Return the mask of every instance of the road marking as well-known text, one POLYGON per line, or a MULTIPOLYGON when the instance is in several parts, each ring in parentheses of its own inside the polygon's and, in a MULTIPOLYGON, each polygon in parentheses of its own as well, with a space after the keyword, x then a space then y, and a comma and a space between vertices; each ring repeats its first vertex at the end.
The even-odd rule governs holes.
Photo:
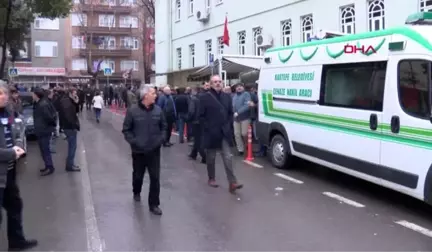
POLYGON ((263 168, 263 166, 254 162, 247 160, 243 160, 243 162, 251 166, 258 168, 263 168))
POLYGON ((81 168, 83 195, 85 217, 85 221, 87 237, 87 250, 90 252, 100 252, 104 251, 104 244, 100 237, 100 233, 98 228, 91 188, 89 172, 87 168, 87 161, 85 155, 85 151, 84 144, 79 140, 79 155, 81 168))
POLYGON ((409 222, 405 220, 400 220, 402 221, 396 221, 395 223, 400 225, 406 228, 410 229, 414 231, 422 234, 432 238, 432 231, 430 230, 413 223, 409 222))
POLYGON ((303 184, 304 182, 300 180, 296 179, 281 173, 274 173, 274 175, 286 180, 297 184, 303 184))
POLYGON ((361 208, 365 207, 365 205, 341 196, 330 192, 323 192, 323 195, 325 195, 329 197, 340 201, 341 202, 346 203, 344 204, 350 205, 354 207, 361 208))

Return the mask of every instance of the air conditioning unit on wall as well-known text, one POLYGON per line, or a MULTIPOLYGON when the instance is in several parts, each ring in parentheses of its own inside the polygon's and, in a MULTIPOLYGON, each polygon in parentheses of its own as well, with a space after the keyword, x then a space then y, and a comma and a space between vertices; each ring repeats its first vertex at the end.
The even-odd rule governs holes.
POLYGON ((210 15, 210 8, 201 8, 203 9, 199 9, 196 13, 197 20, 204 23, 207 22, 208 22, 210 15))
POLYGON ((257 45, 262 48, 268 48, 273 46, 273 41, 274 41, 272 36, 268 34, 260 34, 259 36, 258 34, 256 41, 257 41, 257 45))

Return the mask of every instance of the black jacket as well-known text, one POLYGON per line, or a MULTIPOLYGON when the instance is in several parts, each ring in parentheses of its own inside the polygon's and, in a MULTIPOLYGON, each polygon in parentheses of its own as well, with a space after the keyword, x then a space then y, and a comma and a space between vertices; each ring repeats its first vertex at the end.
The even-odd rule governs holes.
POLYGON ((60 99, 59 104, 60 109, 59 112, 59 117, 60 127, 63 129, 76 130, 80 130, 80 124, 77 112, 78 103, 75 103, 69 96, 65 95, 60 99))
POLYGON ((47 98, 43 98, 34 104, 34 109, 33 113, 34 123, 34 130, 36 136, 47 136, 51 135, 55 128, 57 122, 56 111, 52 103, 50 103, 47 98))
POLYGON ((196 124, 199 123, 200 116, 199 105, 199 99, 196 95, 192 95, 189 99, 189 103, 188 121, 189 122, 196 124))
POLYGON ((233 116, 232 100, 230 95, 223 92, 216 92, 213 88, 209 91, 199 96, 200 120, 203 130, 203 148, 208 149, 212 149, 221 148, 223 139, 227 141, 229 145, 233 146, 233 134, 232 130, 233 116))
POLYGON ((133 153, 147 153, 159 148, 160 148, 166 137, 167 124, 161 108, 157 105, 153 105, 149 108, 146 108, 142 103, 138 103, 127 110, 123 125, 122 132, 126 141, 130 144, 133 153))
POLYGON ((180 117, 181 115, 183 116, 188 113, 189 96, 185 94, 180 94, 175 96, 175 105, 177 113, 180 117))

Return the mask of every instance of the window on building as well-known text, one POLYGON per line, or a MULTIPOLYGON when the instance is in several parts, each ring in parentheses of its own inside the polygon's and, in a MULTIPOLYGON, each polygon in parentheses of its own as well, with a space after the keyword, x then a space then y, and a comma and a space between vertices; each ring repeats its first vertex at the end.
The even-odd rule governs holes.
POLYGON ((85 59, 73 59, 72 62, 72 70, 78 71, 81 70, 87 70, 87 60, 85 59))
POLYGON ((175 13, 175 19, 176 21, 180 21, 181 17, 181 0, 176 0, 175 13))
POLYGON ((425 12, 432 12, 432 1, 430 0, 420 0, 420 11, 425 12))
POLYGON ((429 96, 429 83, 430 77, 428 73, 432 63, 424 60, 411 59, 413 60, 404 60, 399 63, 398 70, 398 79, 399 99, 402 109, 407 113, 413 116, 426 119, 429 119, 430 115, 429 96))
POLYGON ((73 36, 72 39, 72 48, 75 49, 85 49, 86 47, 85 41, 85 37, 83 36, 73 36))
POLYGON ((237 33, 238 37, 238 53, 241 55, 245 55, 246 53, 246 31, 241 31, 237 33))
POLYGON ((191 45, 189 45, 189 60, 190 66, 191 68, 195 67, 195 45, 193 44, 191 45))
POLYGON ((369 26, 369 31, 375 31, 385 29, 385 9, 384 0, 369 0, 368 4, 369 26))
POLYGON ((136 50, 140 49, 139 48, 139 39, 135 37, 121 37, 120 40, 120 45, 122 48, 126 48, 136 50))
POLYGON ((112 6, 116 5, 116 4, 115 0, 101 0, 98 2, 102 5, 108 5, 112 6))
POLYGON ((218 55, 222 55, 224 51, 223 37, 218 37, 217 42, 218 40, 218 55))
POLYGON ((263 55, 262 54, 262 48, 258 46, 257 41, 258 36, 262 34, 262 29, 261 27, 257 27, 252 30, 253 32, 253 36, 254 40, 253 41, 254 51, 254 55, 259 56, 263 55))
POLYGON ((340 9, 341 31, 344 33, 350 34, 354 34, 355 32, 355 10, 354 5, 350 5, 350 6, 341 7, 340 9))
POLYGON ((139 71, 139 62, 135 60, 122 60, 120 66, 121 64, 121 71, 128 71, 132 69, 134 71, 139 71))
POLYGON ((291 20, 286 20, 281 22, 281 30, 282 46, 287 46, 291 45, 292 37, 292 25, 291 20))
POLYGON ((120 5, 125 6, 130 6, 137 5, 137 0, 120 0, 120 5))
POLYGON ((39 17, 34 20, 34 27, 35 29, 52 30, 59 30, 59 19, 57 18, 52 20, 47 18, 41 18, 39 17))
POLYGON ((302 42, 307 42, 313 35, 313 16, 311 15, 306 15, 301 18, 301 22, 302 28, 301 26, 302 38, 302 42))
POLYGON ((102 43, 99 45, 99 49, 115 49, 116 47, 116 38, 112 36, 104 36, 106 37, 102 37, 102 43))
POLYGON ((115 16, 113 15, 99 15, 99 26, 102 27, 115 27, 115 16))
POLYGON ((189 16, 193 16, 194 14, 194 0, 188 0, 189 2, 188 9, 189 7, 189 16))
POLYGON ((58 42, 56 41, 35 41, 35 56, 38 57, 57 57, 58 55, 58 42))
POLYGON ((113 60, 108 59, 103 61, 102 62, 100 66, 100 69, 110 68, 113 71, 111 72, 115 72, 115 61, 113 60))
POLYGON ((71 20, 72 26, 87 26, 87 15, 83 13, 72 13, 71 16, 71 20))
POLYGON ((206 40, 205 43, 206 52, 205 55, 206 64, 210 64, 210 60, 211 60, 213 56, 212 53, 212 40, 210 39, 211 40, 206 40))
POLYGON ((119 26, 125 28, 130 28, 128 27, 134 28, 138 28, 138 17, 130 16, 120 16, 119 21, 119 26))
POLYGON ((323 74, 322 78, 320 104, 323 105, 366 110, 382 111, 383 107, 384 90, 387 61, 375 62, 357 63, 343 64, 327 65, 323 67, 323 74))
POLYGON ((177 69, 180 70, 182 69, 182 53, 181 48, 177 48, 176 50, 176 54, 177 58, 176 56, 177 65, 177 69))

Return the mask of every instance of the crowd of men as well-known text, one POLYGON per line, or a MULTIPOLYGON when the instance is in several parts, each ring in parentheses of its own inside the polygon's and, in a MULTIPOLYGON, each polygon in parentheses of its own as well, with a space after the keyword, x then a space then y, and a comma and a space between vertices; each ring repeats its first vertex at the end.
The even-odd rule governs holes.
MULTIPOLYGON (((71 88, 57 87, 48 89, 34 88, 31 91, 33 99, 33 125, 44 166, 40 170, 40 176, 48 176, 54 173, 56 169, 52 159, 56 140, 63 134, 68 146, 68 150, 64 168, 66 172, 80 172, 80 167, 74 162, 77 146, 77 135, 80 130, 79 115, 86 106, 87 111, 93 108, 96 121, 99 123, 103 106, 114 106, 127 108, 122 131, 125 139, 131 146, 133 171, 132 185, 133 199, 139 203, 145 170, 149 173, 150 181, 148 201, 149 211, 156 215, 162 215, 159 198, 160 190, 160 159, 161 147, 172 147, 171 136, 173 130, 178 131, 180 145, 190 141, 191 150, 188 156, 191 160, 196 160, 199 153, 201 162, 207 166, 208 178, 207 182, 210 187, 217 188, 215 162, 216 154, 220 152, 231 194, 244 187, 238 181, 234 171, 232 147, 236 146, 238 155, 244 155, 249 125, 253 125, 257 117, 257 108, 258 98, 254 87, 247 91, 241 82, 231 88, 225 88, 219 75, 213 75, 209 82, 204 82, 201 87, 193 87, 173 89, 167 86, 161 88, 145 85, 136 90, 129 86, 117 85, 119 86, 107 85, 101 91, 89 86, 85 87, 71 88)), ((25 154, 22 137, 18 131, 20 127, 15 119, 20 117, 22 106, 18 89, 0 81, 0 133, 0 170, 0 208, 4 208, 7 213, 9 250, 25 250, 37 246, 37 241, 25 239, 22 224, 22 202, 16 178, 16 161, 25 154)))
POLYGON ((205 82, 199 87, 173 89, 169 86, 165 86, 159 89, 146 85, 140 88, 138 95, 138 105, 131 107, 127 110, 123 125, 123 132, 125 139, 131 146, 133 166, 133 197, 135 201, 140 201, 144 174, 148 171, 150 179, 148 202, 149 210, 156 215, 162 215, 159 202, 160 184, 159 180, 160 172, 160 147, 170 147, 174 144, 170 140, 174 126, 179 136, 178 144, 183 144, 185 139, 193 142, 191 150, 188 157, 195 161, 200 153, 202 163, 207 165, 208 185, 214 188, 220 187, 216 182, 216 173, 215 162, 216 154, 220 152, 229 186, 229 192, 234 193, 243 187, 237 180, 233 167, 233 155, 231 147, 236 146, 238 155, 245 155, 245 148, 247 141, 248 126, 253 125, 257 117, 257 109, 258 98, 254 87, 247 91, 242 83, 235 85, 233 89, 224 87, 220 76, 214 74, 209 82, 205 82), (184 135, 185 125, 187 129, 186 138, 184 135))

